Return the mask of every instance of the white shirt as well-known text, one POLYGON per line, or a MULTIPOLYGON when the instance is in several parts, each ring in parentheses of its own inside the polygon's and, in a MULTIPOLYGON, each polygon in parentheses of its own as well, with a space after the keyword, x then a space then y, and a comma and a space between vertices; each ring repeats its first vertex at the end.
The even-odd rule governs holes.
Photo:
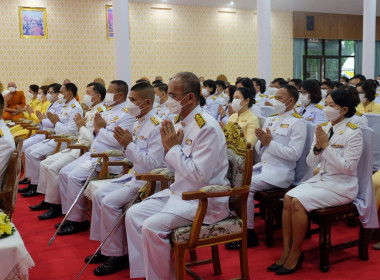
POLYGON ((0 192, 2 186, 3 180, 6 174, 6 171, 9 163, 9 159, 12 153, 15 149, 15 142, 13 137, 8 127, 2 118, 0 121, 0 175, 0 192))

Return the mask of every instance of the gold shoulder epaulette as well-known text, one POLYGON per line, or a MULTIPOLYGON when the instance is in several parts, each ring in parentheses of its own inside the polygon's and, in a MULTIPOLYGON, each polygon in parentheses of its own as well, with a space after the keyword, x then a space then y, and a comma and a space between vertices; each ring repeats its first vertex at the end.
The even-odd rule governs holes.
POLYGON ((360 112, 358 111, 357 110, 355 114, 360 117, 364 115, 360 112))
POLYGON ((195 115, 195 119, 200 129, 201 128, 202 128, 206 122, 206 121, 201 114, 202 113, 199 113, 195 115))
POLYGON ((106 106, 106 111, 108 111, 112 109, 112 106, 106 106))
POLYGON ((377 97, 380 95, 377 93, 374 95, 377 97))
POLYGON ((323 122, 325 123, 321 123, 318 125, 323 126, 327 126, 328 124, 328 122, 323 122))
POLYGON ((59 104, 62 104, 62 101, 58 101, 59 104))
POLYGON ((278 116, 277 115, 279 114, 273 114, 268 117, 278 116))
POLYGON ((211 99, 216 100, 216 97, 214 96, 211 97, 213 98, 211 99))
POLYGON ((302 119, 303 117, 300 115, 296 113, 292 113, 292 116, 296 118, 302 119))
POLYGON ((274 95, 269 98, 272 99, 276 97, 274 95))
POLYGON ((72 104, 71 107, 74 108, 76 107, 76 104, 72 104))
POLYGON ((316 104, 315 107, 321 110, 323 110, 324 107, 322 105, 318 104, 316 104))
POLYGON ((0 130, 0 137, 4 136, 4 135, 1 129, 0 130))
POLYGON ((180 115, 177 115, 175 118, 175 124, 179 122, 180 118, 180 115))
POLYGON ((156 126, 159 125, 159 122, 153 115, 150 119, 152 123, 156 126))
POLYGON ((98 107, 97 110, 99 113, 102 113, 103 111, 102 107, 98 107))
POLYGON ((348 127, 354 130, 358 128, 360 127, 355 124, 350 122, 349 122, 345 125, 348 127))
POLYGON ((296 108, 303 106, 301 105, 303 104, 300 104, 296 105, 296 108))
POLYGON ((128 113, 128 108, 124 107, 123 110, 124 111, 127 113, 128 113))

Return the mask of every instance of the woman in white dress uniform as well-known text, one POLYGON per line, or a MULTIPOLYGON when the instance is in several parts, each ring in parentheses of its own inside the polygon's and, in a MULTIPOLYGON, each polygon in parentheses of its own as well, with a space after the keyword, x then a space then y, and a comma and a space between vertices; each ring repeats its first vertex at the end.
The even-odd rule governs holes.
POLYGON ((307 212, 321 208, 342 205, 352 202, 356 198, 358 191, 357 166, 362 152, 363 140, 362 133, 358 126, 349 121, 356 111, 353 95, 344 90, 340 89, 333 92, 327 97, 324 113, 328 122, 317 126, 313 144, 306 161, 310 167, 315 167, 320 163, 320 170, 318 174, 290 191, 284 196, 284 206, 282 219, 284 248, 281 257, 267 269, 280 275, 293 273, 300 268, 304 258, 301 252, 301 248, 308 225, 308 219, 307 212))

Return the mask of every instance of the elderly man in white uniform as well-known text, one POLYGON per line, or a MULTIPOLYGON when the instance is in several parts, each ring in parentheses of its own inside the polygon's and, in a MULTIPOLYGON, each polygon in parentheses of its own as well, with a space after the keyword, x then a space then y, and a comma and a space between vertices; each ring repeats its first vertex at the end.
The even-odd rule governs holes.
MULTIPOLYGON (((15 144, 14 139, 8 127, 4 121, 3 118, 4 103, 4 99, 3 95, 0 94, 0 152, 1 150, 0 157, 0 188, 2 184, 8 165, 10 156, 15 149, 15 144)), ((0 189, 1 192, 1 188, 0 189)))
MULTIPOLYGON (((50 156, 41 162, 40 169, 40 174, 38 184, 37 192, 40 193, 46 194, 45 199, 39 204, 35 206, 30 206, 30 210, 49 210, 45 213, 37 217, 41 220, 44 220, 54 218, 59 216, 62 214, 60 196, 58 183, 59 175, 59 171, 65 166, 79 157, 81 151, 77 149, 65 149, 65 150, 50 156)), ((86 94, 84 97, 84 102, 90 110, 86 113, 85 118, 78 114, 75 117, 75 121, 79 132, 78 143, 89 146, 92 144, 94 138, 93 131, 93 120, 96 112, 102 113, 106 111, 103 101, 107 91, 103 85, 96 83, 91 83, 87 85, 86 94)))
MULTIPOLYGON (((124 156, 133 162, 133 168, 130 173, 112 181, 97 190, 93 196, 93 204, 92 213, 91 232, 90 239, 100 241, 104 240, 120 218, 123 213, 123 206, 131 202, 138 192, 138 191, 146 182, 135 179, 135 174, 143 173, 147 173, 156 168, 164 167, 163 158, 164 150, 162 144, 160 132, 160 127, 161 119, 153 113, 152 107, 154 100, 154 90, 152 86, 146 83, 140 83, 132 87, 129 97, 128 111, 132 115, 137 117, 134 126, 133 132, 126 131, 117 126, 114 132, 115 138, 124 149, 124 156)), ((105 262, 94 270, 94 274, 98 276, 111 274, 128 267, 128 252, 127 241, 124 223, 121 223, 115 230, 103 246, 100 253, 93 257, 92 263, 105 262)), ((85 260, 88 261, 91 255, 85 260)), ((94 181, 94 183, 102 181, 94 181)))
MULTIPOLYGON (((131 278, 146 277, 146 279, 175 279, 175 273, 174 262, 171 257, 171 247, 169 237, 170 232, 176 228, 192 224, 198 205, 198 201, 182 201, 182 192, 199 190, 206 185, 225 185, 229 184, 227 177, 228 164, 225 137, 217 121, 207 113, 203 112, 199 105, 200 95, 200 86, 198 78, 191 72, 178 73, 170 82, 168 93, 169 97, 168 106, 172 113, 179 114, 180 118, 175 125, 167 120, 163 121, 161 131, 162 142, 165 150, 165 155, 164 159, 169 168, 175 171, 175 182, 167 189, 159 192, 142 202, 131 207, 126 213, 126 226, 129 249, 130 273, 131 278)), ((208 224, 222 220, 228 216, 228 197, 209 199, 208 208, 204 222, 208 224)))
MULTIPOLYGON (((294 180, 296 164, 302 153, 305 143, 307 135, 307 127, 302 117, 295 112, 294 107, 297 102, 299 96, 298 91, 294 86, 288 85, 283 85, 277 92, 273 103, 274 109, 277 114, 266 119, 263 129, 257 128, 255 133, 258 138, 255 148, 257 152, 261 155, 261 162, 257 163, 253 168, 250 192, 248 197, 247 212, 248 242, 248 247, 254 247, 258 245, 258 241, 257 236, 254 230, 254 194, 258 191, 279 187, 286 188, 290 186, 294 180)), ((240 243, 233 242, 225 245, 229 249, 239 249, 240 243)))
MULTIPOLYGON (((70 134, 76 135, 77 131, 77 127, 74 120, 75 115, 78 114, 83 115, 83 110, 80 104, 75 99, 78 90, 75 84, 71 83, 63 85, 62 84, 59 95, 59 100, 65 103, 59 115, 48 112, 46 116, 54 126, 55 135, 70 134)), ((56 141, 47 139, 30 147, 25 151, 26 161, 26 167, 29 171, 31 175, 30 178, 32 187, 30 191, 22 194, 22 196, 27 197, 38 195, 37 190, 37 185, 39 178, 39 172, 40 164, 43 158, 50 153, 54 152, 57 145, 56 141)), ((61 149, 64 149, 66 145, 62 145, 61 149)))
MULTIPOLYGON (((46 136, 43 134, 35 134, 23 141, 22 154, 21 158, 22 160, 22 164, 24 169, 24 173, 23 177, 19 183, 22 184, 30 184, 30 179, 29 181, 30 173, 26 168, 25 159, 25 150, 35 144, 45 140, 46 136)), ((62 109, 65 104, 64 102, 58 101, 58 97, 61 86, 60 84, 50 84, 48 91, 47 98, 51 103, 46 112, 51 112, 51 113, 59 115, 62 109)), ((40 121, 40 130, 45 130, 50 129, 55 127, 46 116, 46 115, 41 113, 37 111, 36 114, 40 121)), ((24 193, 31 190, 28 185, 28 188, 19 189, 19 193, 24 193)))
MULTIPOLYGON (((128 93, 128 86, 124 81, 116 80, 111 82, 108 87, 106 96, 104 102, 106 106, 112 106, 104 113, 103 117, 98 113, 95 114, 94 123, 94 140, 89 151, 74 161, 62 168, 59 174, 59 185, 62 208, 62 212, 66 214, 72 204, 75 200, 83 185, 86 180, 91 174, 97 160, 96 158, 91 158, 91 153, 102 153, 108 150, 122 150, 121 146, 113 136, 113 131, 115 127, 119 126, 124 129, 132 130, 135 118, 129 114, 126 105, 126 100, 128 93)), ((68 217, 66 224, 62 226, 58 234, 63 235, 73 234, 78 232, 88 230, 89 226, 87 204, 85 197, 82 195, 68 217)), ((121 167, 110 167, 109 172, 113 174, 117 174, 121 172, 121 167)), ((122 157, 111 157, 110 161, 122 160, 122 157)))

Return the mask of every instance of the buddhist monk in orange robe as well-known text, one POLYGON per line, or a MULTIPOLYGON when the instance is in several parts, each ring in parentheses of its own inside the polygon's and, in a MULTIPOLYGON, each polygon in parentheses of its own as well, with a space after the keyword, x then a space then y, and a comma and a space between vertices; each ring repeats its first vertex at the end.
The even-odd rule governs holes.
POLYGON ((25 107, 26 105, 26 100, 23 91, 16 91, 17 87, 15 83, 11 81, 8 85, 8 88, 9 92, 4 98, 5 103, 4 110, 3 119, 6 120, 17 120, 23 117, 23 113, 18 111, 18 107, 25 107))

